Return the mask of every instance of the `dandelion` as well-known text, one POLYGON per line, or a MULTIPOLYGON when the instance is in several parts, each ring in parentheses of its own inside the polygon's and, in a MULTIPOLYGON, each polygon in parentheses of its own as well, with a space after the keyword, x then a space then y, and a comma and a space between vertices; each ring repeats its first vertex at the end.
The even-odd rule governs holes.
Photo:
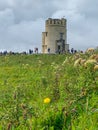
POLYGON ((95 65, 94 68, 94 70, 98 70, 98 65, 95 65))
POLYGON ((51 101, 50 98, 45 98, 44 101, 45 104, 51 103, 49 102, 51 101))

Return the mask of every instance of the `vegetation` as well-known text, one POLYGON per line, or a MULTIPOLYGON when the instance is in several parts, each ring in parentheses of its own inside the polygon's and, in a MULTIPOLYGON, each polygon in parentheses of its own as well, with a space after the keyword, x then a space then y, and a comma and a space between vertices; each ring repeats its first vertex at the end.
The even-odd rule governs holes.
POLYGON ((97 68, 98 60, 98 55, 96 51, 96 54, 86 53, 88 54, 77 54, 55 55, 12 55, 0 56, 0 130, 98 130, 98 66, 97 68))

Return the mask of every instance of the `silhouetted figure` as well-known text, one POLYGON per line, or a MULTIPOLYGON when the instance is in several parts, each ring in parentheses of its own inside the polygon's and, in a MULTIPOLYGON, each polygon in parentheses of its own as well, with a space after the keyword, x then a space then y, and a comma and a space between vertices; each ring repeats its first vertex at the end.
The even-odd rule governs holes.
POLYGON ((72 47, 71 51, 72 55, 74 53, 74 49, 72 47))
POLYGON ((35 48, 35 53, 38 54, 38 48, 35 48))
POLYGON ((33 50, 29 49, 29 54, 33 54, 33 50))
POLYGON ((7 53, 7 51, 4 51, 3 54, 6 55, 7 53))
POLYGON ((77 50, 74 50, 74 53, 77 53, 77 50))
POLYGON ((50 48, 48 48, 48 53, 50 53, 50 48))

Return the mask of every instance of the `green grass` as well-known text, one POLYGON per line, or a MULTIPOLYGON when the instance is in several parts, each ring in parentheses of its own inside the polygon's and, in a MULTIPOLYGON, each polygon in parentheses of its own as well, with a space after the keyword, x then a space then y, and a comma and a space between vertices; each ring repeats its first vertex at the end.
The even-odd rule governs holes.
MULTIPOLYGON (((89 65, 87 68, 82 65, 74 67, 74 63, 76 59, 77 55, 74 55, 14 55, 0 56, 0 130, 98 130, 98 70, 96 71, 93 70, 94 65, 89 65), (44 103, 44 99, 48 97, 51 99, 51 102, 46 104, 44 103)), ((87 60, 90 56, 90 54, 79 54, 79 58, 80 57, 87 60)))

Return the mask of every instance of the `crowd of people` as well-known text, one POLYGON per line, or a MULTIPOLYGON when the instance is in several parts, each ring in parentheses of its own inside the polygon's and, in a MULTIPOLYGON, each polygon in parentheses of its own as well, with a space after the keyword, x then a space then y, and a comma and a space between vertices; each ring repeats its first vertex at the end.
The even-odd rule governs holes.
MULTIPOLYGON (((55 52, 55 54, 64 54, 68 53, 73 54, 79 52, 83 53, 83 51, 82 50, 78 51, 76 49, 72 48, 70 49, 66 50, 68 51, 64 50, 60 50, 60 49, 55 52)), ((51 52, 50 48, 47 49, 48 54, 52 53, 51 52)))
MULTIPOLYGON (((2 51, 1 50, 0 55, 5 55, 9 54, 10 55, 23 54, 39 54, 38 48, 34 48, 34 51, 33 49, 29 49, 27 53, 26 51, 21 52, 17 52, 9 51, 9 52, 5 50, 6 51, 2 51)), ((56 54, 64 54, 68 53, 73 54, 79 52, 83 53, 83 51, 78 51, 73 48, 70 49, 66 51, 64 49, 63 51, 59 50, 54 53, 56 54)), ((49 47, 47 50, 48 55, 49 54, 51 54, 51 49, 49 47)))
POLYGON ((34 54, 32 53, 38 54, 38 48, 35 48, 34 51, 30 49, 29 50, 29 54, 34 54))
POLYGON ((28 50, 28 52, 24 51, 23 52, 19 52, 7 51, 8 50, 2 51, 0 53, 0 55, 10 55, 23 54, 38 54, 39 52, 38 53, 38 48, 35 48, 34 51, 31 49, 28 50))

